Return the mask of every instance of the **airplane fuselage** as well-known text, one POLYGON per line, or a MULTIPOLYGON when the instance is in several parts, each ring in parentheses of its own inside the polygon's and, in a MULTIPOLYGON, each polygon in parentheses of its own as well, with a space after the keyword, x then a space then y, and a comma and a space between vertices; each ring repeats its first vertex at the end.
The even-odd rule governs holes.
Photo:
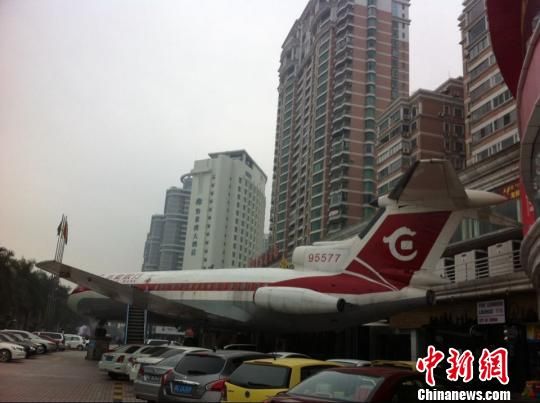
MULTIPOLYGON (((378 284, 366 280, 349 273, 332 273, 300 271, 285 269, 221 269, 201 271, 181 271, 110 274, 105 277, 123 284, 129 284, 142 290, 207 312, 214 325, 232 327, 291 332, 340 329, 376 320, 388 315, 426 304, 426 290, 404 287, 398 290, 390 290, 378 284), (258 306, 254 301, 256 290, 263 287, 293 287, 306 288, 338 298, 342 298, 349 304, 340 314, 330 313, 298 315, 272 311, 258 306)), ((113 316, 113 304, 111 300, 93 291, 78 287, 69 298, 71 308, 83 314, 90 312, 113 316)))

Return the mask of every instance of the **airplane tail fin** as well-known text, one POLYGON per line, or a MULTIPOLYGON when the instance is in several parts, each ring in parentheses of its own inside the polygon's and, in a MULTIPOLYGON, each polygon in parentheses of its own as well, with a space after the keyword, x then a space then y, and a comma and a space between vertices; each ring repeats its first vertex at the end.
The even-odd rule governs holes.
POLYGON ((416 161, 389 195, 381 197, 373 204, 381 208, 371 222, 357 237, 344 241, 318 243, 309 247, 302 247, 296 255, 302 259, 301 269, 341 272, 347 273, 391 290, 399 289, 409 285, 422 288, 433 286, 437 279, 436 275, 431 275, 437 263, 466 212, 506 201, 504 197, 492 193, 465 189, 459 180, 455 171, 448 161, 432 159, 416 161), (326 255, 331 260, 337 255, 346 257, 340 261, 334 259, 334 266, 322 261, 326 255), (315 260, 319 254, 319 261, 315 260))
POLYGON ((343 271, 384 285, 391 289, 396 289, 410 285, 420 287, 434 286, 438 278, 432 272, 466 212, 506 201, 503 196, 488 192, 464 189, 455 171, 447 160, 418 160, 388 196, 384 196, 378 199, 376 204, 385 208, 380 210, 373 222, 356 241, 356 254, 353 250, 343 271))

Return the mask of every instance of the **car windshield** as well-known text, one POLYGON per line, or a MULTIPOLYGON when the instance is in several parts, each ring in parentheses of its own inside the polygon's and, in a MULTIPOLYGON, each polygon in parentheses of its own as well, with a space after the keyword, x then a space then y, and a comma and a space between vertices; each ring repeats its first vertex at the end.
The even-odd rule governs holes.
POLYGON ((11 342, 15 340, 10 339, 10 338, 3 334, 0 334, 0 341, 11 342))
POLYGON ((46 333, 45 335, 51 338, 60 340, 62 339, 62 335, 60 334, 50 333, 46 333))
MULTIPOLYGON (((159 362, 159 366, 168 367, 175 367, 178 363, 183 357, 183 353, 179 352, 181 353, 176 353, 163 360, 159 362)), ((176 350, 179 351, 181 350, 176 350)))
POLYGON ((21 341, 25 339, 26 338, 28 338, 28 336, 24 337, 22 334, 16 333, 9 333, 10 337, 11 336, 17 340, 21 340, 21 341))
POLYGON ((157 347, 149 353, 151 357, 156 357, 160 356, 164 353, 170 350, 166 347, 157 347))
POLYGON ((366 401, 382 382, 384 378, 334 371, 323 371, 302 382, 288 391, 287 394, 293 395, 312 396, 310 397, 335 399, 345 401, 366 401))
POLYGON ((223 358, 216 356, 192 355, 186 355, 178 364, 175 369, 176 372, 187 375, 200 375, 217 374, 222 370, 225 364, 225 360, 223 358))
POLYGON ((274 365, 244 363, 233 372, 230 377, 229 383, 247 388, 260 389, 285 389, 289 388, 290 368, 274 365))
POLYGON ((167 358, 180 354, 181 354, 186 350, 178 349, 167 349, 167 350, 163 352, 158 356, 163 358, 167 358))
POLYGON ((115 350, 111 352, 116 353, 132 353, 139 349, 141 347, 136 345, 135 346, 131 345, 122 345, 124 346, 120 346, 115 350))

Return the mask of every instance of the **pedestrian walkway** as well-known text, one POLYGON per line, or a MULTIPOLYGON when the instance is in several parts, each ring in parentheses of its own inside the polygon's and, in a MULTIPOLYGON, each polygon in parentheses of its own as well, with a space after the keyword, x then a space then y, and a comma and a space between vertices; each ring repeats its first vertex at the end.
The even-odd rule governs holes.
POLYGON ((29 359, 0 364, 0 402, 89 402, 130 402, 137 401, 133 394, 133 385, 126 380, 112 381, 107 374, 98 370, 96 361, 88 361, 84 359, 86 352, 74 351, 65 351, 33 357, 29 359))

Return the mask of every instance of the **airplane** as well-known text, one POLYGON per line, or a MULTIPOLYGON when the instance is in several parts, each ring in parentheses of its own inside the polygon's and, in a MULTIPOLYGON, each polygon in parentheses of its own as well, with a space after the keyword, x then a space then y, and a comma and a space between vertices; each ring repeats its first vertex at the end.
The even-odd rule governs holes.
POLYGON ((506 200, 504 196, 484 191, 464 189, 451 164, 444 159, 417 160, 390 193, 375 200, 374 205, 380 207, 368 226, 358 235, 343 241, 317 242, 309 246, 299 246, 294 250, 292 260, 295 269, 273 268, 245 268, 124 273, 101 276, 55 261, 44 261, 37 264, 39 268, 80 285, 69 298, 68 304, 77 312, 96 317, 114 313, 110 300, 116 301, 116 307, 128 304, 191 326, 211 326, 215 328, 244 329, 289 333, 339 330, 387 318, 391 315, 435 303, 432 287, 449 283, 434 272, 436 265, 463 217, 470 217, 506 200))

